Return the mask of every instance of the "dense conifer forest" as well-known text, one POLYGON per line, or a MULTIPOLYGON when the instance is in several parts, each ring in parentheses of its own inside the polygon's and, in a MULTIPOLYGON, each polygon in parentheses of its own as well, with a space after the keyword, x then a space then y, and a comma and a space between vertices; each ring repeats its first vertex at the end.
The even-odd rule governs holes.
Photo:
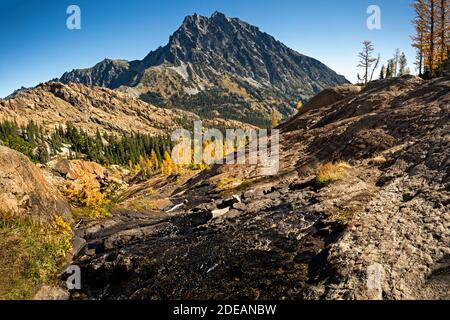
POLYGON ((26 155, 36 163, 44 163, 50 160, 54 156, 58 155, 66 149, 69 153, 69 158, 74 159, 84 159, 97 162, 103 165, 108 165, 115 164, 125 166, 130 166, 130 164, 138 164, 142 158, 148 158, 152 157, 159 162, 163 161, 165 151, 170 151, 172 147, 169 135, 153 136, 148 134, 138 133, 125 134, 121 136, 110 134, 97 132, 95 136, 90 135, 85 131, 76 127, 69 122, 64 126, 59 126, 51 133, 31 120, 27 125, 21 125, 14 121, 5 121, 0 123, 0 143, 10 148, 18 151, 26 155))

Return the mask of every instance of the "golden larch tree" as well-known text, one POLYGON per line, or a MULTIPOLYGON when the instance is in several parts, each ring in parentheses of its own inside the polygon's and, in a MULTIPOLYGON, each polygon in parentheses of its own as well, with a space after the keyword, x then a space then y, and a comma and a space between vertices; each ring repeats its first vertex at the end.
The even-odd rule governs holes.
POLYGON ((275 109, 272 110, 271 123, 271 128, 275 128, 276 127, 280 124, 280 120, 281 116, 279 112, 275 109))
POLYGON ((449 55, 449 38, 450 31, 449 14, 450 0, 415 0, 412 7, 415 9, 416 15, 413 21, 416 33, 413 37, 413 46, 417 51, 417 65, 420 74, 423 70, 433 76, 449 55))
POLYGON ((440 65, 449 57, 450 53, 450 0, 439 0, 438 7, 438 14, 437 33, 438 39, 437 43, 438 45, 438 49, 439 59, 441 63, 440 65))

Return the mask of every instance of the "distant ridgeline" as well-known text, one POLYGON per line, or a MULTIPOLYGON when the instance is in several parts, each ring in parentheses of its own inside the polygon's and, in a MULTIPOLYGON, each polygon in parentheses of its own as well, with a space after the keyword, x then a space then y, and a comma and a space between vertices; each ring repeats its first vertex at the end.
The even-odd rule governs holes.
POLYGON ((105 165, 115 164, 125 166, 132 164, 137 164, 144 157, 156 156, 159 161, 163 161, 164 153, 171 150, 172 144, 169 135, 153 136, 146 134, 138 133, 126 134, 119 136, 112 134, 101 134, 98 130, 94 138, 81 129, 76 128, 72 123, 68 122, 64 128, 61 126, 50 132, 32 121, 25 125, 20 125, 14 121, 5 121, 0 123, 0 144, 20 152, 26 155, 33 161, 39 163, 44 163, 50 160, 54 156, 61 154, 66 148, 68 153, 69 158, 74 159, 82 158, 105 165))

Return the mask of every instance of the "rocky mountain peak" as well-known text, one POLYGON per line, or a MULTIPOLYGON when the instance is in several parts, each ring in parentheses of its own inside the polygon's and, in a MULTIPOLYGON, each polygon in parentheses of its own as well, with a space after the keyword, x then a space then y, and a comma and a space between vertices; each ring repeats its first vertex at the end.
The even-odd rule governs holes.
POLYGON ((185 51, 204 49, 208 50, 221 49, 225 49, 234 50, 234 46, 245 44, 240 42, 250 41, 252 44, 255 39, 250 39, 262 35, 257 28, 250 25, 236 18, 228 18, 225 14, 216 11, 210 17, 202 16, 196 14, 186 17, 182 25, 171 37, 168 46, 172 50, 179 47, 184 47, 185 51))
POLYGON ((213 24, 222 24, 231 23, 232 20, 239 20, 236 18, 229 18, 224 14, 220 12, 216 11, 209 17, 203 16, 196 14, 196 13, 192 15, 186 16, 180 29, 180 30, 184 30, 197 31, 193 29, 203 30, 206 26, 213 24))
MULTIPOLYGON (((177 64, 183 62, 207 65, 216 71, 229 72, 261 82, 279 86, 281 90, 286 88, 286 78, 292 78, 295 83, 299 80, 305 83, 313 79, 310 71, 315 68, 321 68, 320 72, 327 73, 322 75, 323 81, 331 81, 335 84, 346 83, 345 78, 332 72, 317 60, 307 57, 289 48, 258 28, 236 18, 230 18, 218 11, 209 17, 194 15, 186 17, 182 25, 170 38, 169 44, 164 48, 165 61, 177 64)), ((149 54, 145 59, 149 63, 145 65, 154 65, 161 62, 161 52, 158 50, 149 54)), ((317 88, 316 93, 322 89, 317 88)))
POLYGON ((72 82, 100 86, 132 92, 143 100, 159 106, 185 109, 196 112, 204 117, 213 118, 217 116, 240 121, 263 127, 269 123, 272 110, 276 109, 285 116, 292 115, 299 100, 306 101, 324 89, 349 82, 344 77, 338 74, 316 59, 301 54, 285 45, 260 29, 237 18, 231 18, 220 12, 215 12, 209 17, 194 14, 186 17, 179 29, 171 35, 168 44, 150 52, 142 61, 105 60, 91 68, 75 70, 64 74, 60 80, 63 84, 72 82), (207 103, 199 107, 202 101, 207 103))
POLYGON ((226 15, 218 11, 215 11, 211 16, 212 19, 219 17, 220 18, 226 18, 226 15))

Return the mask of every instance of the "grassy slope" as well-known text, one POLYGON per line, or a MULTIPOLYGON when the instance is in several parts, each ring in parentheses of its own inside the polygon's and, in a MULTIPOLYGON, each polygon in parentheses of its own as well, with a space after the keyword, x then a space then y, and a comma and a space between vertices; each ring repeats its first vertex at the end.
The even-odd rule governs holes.
POLYGON ((51 225, 44 226, 40 226, 28 221, 24 221, 7 217, 3 214, 0 214, 0 261, 2 262, 0 266, 0 299, 5 300, 31 299, 42 284, 55 284, 57 280, 57 275, 65 263, 66 257, 71 248, 71 242, 72 234, 69 225, 57 216, 51 225))

